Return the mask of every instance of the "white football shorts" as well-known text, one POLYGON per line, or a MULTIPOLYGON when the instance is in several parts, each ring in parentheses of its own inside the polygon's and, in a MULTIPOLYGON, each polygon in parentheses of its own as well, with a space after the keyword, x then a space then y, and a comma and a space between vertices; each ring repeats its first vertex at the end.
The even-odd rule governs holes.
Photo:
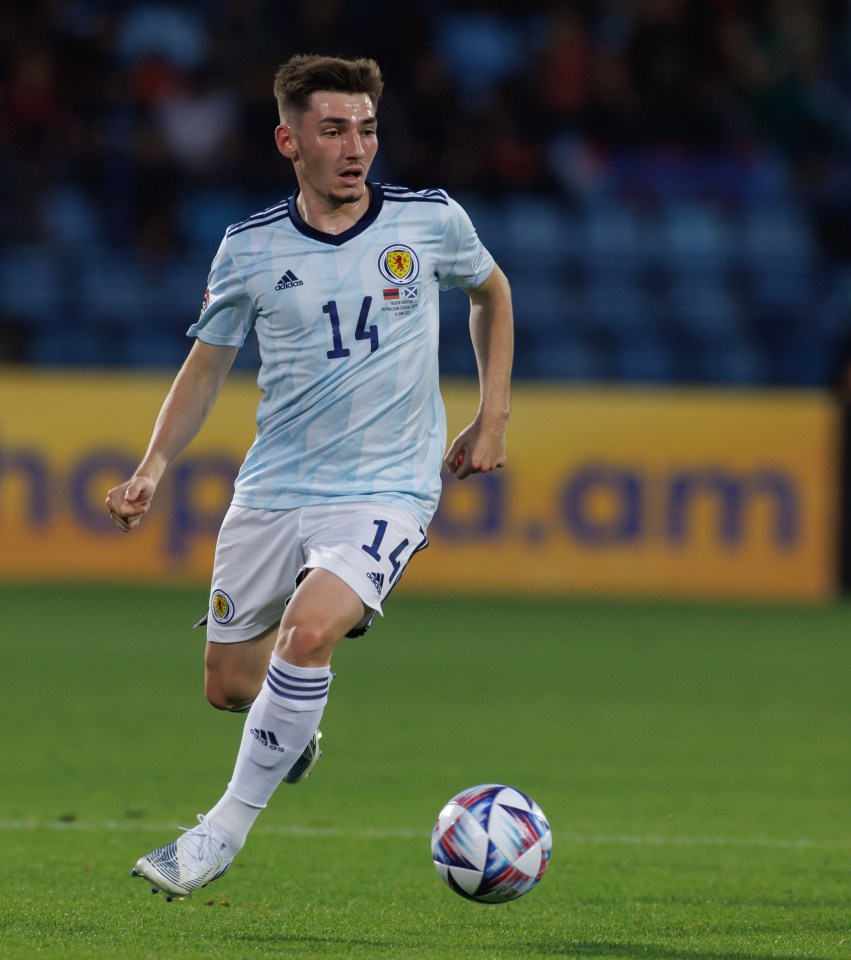
MULTIPOLYGON (((238 642, 256 638, 281 620, 285 606, 308 569, 323 568, 340 577, 373 612, 383 616, 382 603, 400 577, 412 555, 428 545, 428 538, 419 523, 403 510, 372 501, 315 506, 273 511, 231 506, 224 519, 217 542, 208 615, 198 625, 207 624, 207 641, 218 643, 238 642)), ((363 635, 372 619, 365 626, 351 632, 349 636, 363 635)))

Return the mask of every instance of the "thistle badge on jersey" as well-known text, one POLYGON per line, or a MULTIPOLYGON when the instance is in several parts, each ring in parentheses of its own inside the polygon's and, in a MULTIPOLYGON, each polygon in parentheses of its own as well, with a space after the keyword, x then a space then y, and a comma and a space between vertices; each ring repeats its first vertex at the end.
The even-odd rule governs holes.
POLYGON ((223 590, 217 589, 212 592, 210 606, 210 610, 215 621, 221 624, 229 623, 233 619, 234 613, 234 606, 230 597, 223 590))
POLYGON ((380 255, 378 265, 382 276, 391 283, 409 283, 417 278, 419 267, 418 257, 413 249, 402 244, 396 244, 385 249, 380 255))

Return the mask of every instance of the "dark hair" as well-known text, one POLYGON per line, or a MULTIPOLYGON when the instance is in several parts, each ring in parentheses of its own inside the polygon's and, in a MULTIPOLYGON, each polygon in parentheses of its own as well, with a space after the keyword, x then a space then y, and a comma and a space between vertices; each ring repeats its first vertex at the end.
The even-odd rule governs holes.
POLYGON ((349 93, 362 93, 368 95, 375 109, 382 93, 383 83, 380 69, 375 60, 363 58, 351 60, 317 55, 296 55, 279 67, 275 76, 274 89, 281 121, 295 122, 307 110, 309 97, 316 91, 327 91, 349 93))

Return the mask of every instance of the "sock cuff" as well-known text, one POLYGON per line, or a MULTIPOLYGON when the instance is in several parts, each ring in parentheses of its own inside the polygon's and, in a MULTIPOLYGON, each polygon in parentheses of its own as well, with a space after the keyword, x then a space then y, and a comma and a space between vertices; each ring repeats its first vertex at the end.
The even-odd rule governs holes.
POLYGON ((318 667, 302 667, 291 664, 273 653, 270 659, 270 666, 299 678, 306 680, 313 680, 323 678, 330 678, 331 672, 330 665, 318 667))
POLYGON ((273 696, 285 702, 289 710, 304 711, 323 707, 327 701, 331 674, 330 667, 308 668, 294 666, 273 655, 267 672, 266 686, 273 696))
POLYGON ((257 814, 267 807, 267 799, 261 799, 260 794, 253 794, 250 790, 242 789, 234 783, 234 778, 228 784, 227 791, 227 795, 247 807, 249 811, 257 814))

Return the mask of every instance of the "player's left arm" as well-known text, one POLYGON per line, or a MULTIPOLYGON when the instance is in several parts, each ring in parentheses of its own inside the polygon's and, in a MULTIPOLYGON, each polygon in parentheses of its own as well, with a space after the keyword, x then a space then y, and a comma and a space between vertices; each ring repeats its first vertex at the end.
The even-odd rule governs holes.
POLYGON ((505 435, 510 411, 510 381, 513 356, 513 316, 510 287, 507 278, 497 264, 488 277, 478 288, 465 290, 471 300, 470 321, 471 336, 479 373, 480 401, 476 417, 453 441, 444 459, 446 465, 460 480, 473 473, 487 472, 504 466, 506 461, 505 435))

